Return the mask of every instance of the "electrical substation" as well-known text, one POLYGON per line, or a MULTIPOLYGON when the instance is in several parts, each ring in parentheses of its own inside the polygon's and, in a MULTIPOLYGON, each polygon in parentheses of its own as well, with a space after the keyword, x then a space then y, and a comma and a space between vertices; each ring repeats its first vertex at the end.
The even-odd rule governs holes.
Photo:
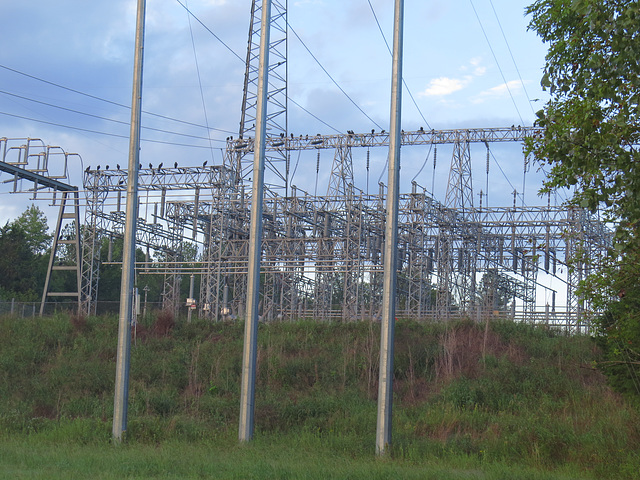
MULTIPOLYGON (((575 331, 587 326, 591 307, 576 295, 576 288, 611 246, 611 230, 585 209, 555 205, 545 197, 539 206, 518 205, 515 199, 502 206, 489 206, 473 200, 472 161, 489 164, 490 150, 499 143, 521 144, 529 137, 540 134, 536 127, 441 129, 420 128, 401 132, 402 148, 433 152, 433 161, 450 162, 444 198, 436 198, 431 190, 413 181, 400 196, 398 228, 396 317, 427 321, 441 321, 461 316, 477 319, 498 315, 532 323, 546 323, 575 331), (485 148, 487 157, 472 158, 471 145, 485 148), (562 305, 555 302, 558 291, 562 294, 562 305), (541 279, 555 279, 553 287, 541 279)), ((293 134, 287 120, 287 28, 285 4, 273 0, 270 53, 265 185, 259 310, 262 321, 307 319, 340 321, 379 320, 382 292, 386 186, 381 181, 369 186, 370 153, 389 149, 389 134, 382 130, 336 134, 293 134), (292 181, 296 168, 304 169, 308 180, 303 188, 292 181), (331 164, 330 175, 319 178, 320 162, 331 164)), ((186 304, 180 296, 180 284, 192 275, 200 277, 200 291, 196 293, 197 315, 215 320, 243 318, 246 312, 251 193, 251 169, 255 133, 259 40, 260 2, 253 1, 238 137, 229 137, 220 162, 195 162, 179 157, 165 165, 142 164, 138 176, 139 201, 135 244, 146 252, 147 260, 136 264, 136 276, 159 275, 164 276, 163 308, 176 312, 186 304), (183 249, 187 242, 197 246, 197 259, 185 261, 183 249), (151 261, 152 253, 162 252, 163 261, 151 261)), ((69 165, 75 161, 72 155, 33 139, 0 139, 1 169, 12 177, 3 183, 14 192, 28 191, 61 207, 43 300, 57 296, 76 298, 83 313, 95 313, 99 287, 101 249, 124 234, 127 169, 110 166, 83 169, 82 187, 70 187, 69 165), (77 292, 48 292, 49 278, 62 270, 77 275, 77 292), (64 242, 76 249, 76 263, 60 265, 56 247, 64 242), (75 226, 75 238, 60 237, 65 222, 75 226)))

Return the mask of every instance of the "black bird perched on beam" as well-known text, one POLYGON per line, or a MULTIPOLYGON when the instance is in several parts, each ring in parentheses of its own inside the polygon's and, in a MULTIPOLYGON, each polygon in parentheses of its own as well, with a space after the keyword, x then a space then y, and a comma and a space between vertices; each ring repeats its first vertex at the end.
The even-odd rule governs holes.
POLYGON ((109 170, 109 165, 106 165, 106 170, 109 170))
POLYGON ((149 168, 152 169, 153 169, 153 167, 151 163, 149 163, 149 168))
POLYGON ((100 165, 98 165, 96 169, 96 171, 99 171, 100 169, 100 165))
POLYGON ((174 168, 176 168, 177 170, 178 166, 178 162, 175 162, 174 164, 174 168))
POLYGON ((120 170, 121 168, 119 164, 115 165, 117 166, 117 170, 120 170))
POLYGON ((158 166, 158 170, 161 170, 163 165, 162 161, 158 166))
POLYGON ((85 171, 87 174, 90 170, 90 166, 88 166, 85 171))
POLYGON ((206 159, 203 163, 203 167, 207 167, 206 166, 208 162, 206 159))

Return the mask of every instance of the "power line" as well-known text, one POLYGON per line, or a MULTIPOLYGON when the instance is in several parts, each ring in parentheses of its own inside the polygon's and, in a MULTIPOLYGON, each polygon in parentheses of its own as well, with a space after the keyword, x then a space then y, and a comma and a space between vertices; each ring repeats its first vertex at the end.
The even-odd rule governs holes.
MULTIPOLYGON (((10 96, 34 103, 85 116, 123 125, 129 125, 128 122, 113 119, 73 109, 23 96, 6 91, 0 90, 0 94, 10 96)), ((143 126, 142 129, 191 138, 201 140, 213 140, 208 137, 187 134, 150 127, 143 126)), ((338 130, 309 111, 293 99, 289 98, 292 103, 309 115, 337 133, 342 133, 338 130)), ((235 133, 229 131, 208 127, 203 127, 211 130, 215 130, 227 133, 235 133)), ((6 112, 5 115, 12 115, 6 112)), ((220 140, 212 139, 215 141, 222 141, 220 140)), ((194 124, 196 127, 201 125, 194 124)), ((66 128, 75 128, 70 126, 66 128)), ((22 118, 29 119, 27 117, 22 118)), ((35 119, 30 120, 37 121, 35 119)))
MULTIPOLYGON (((20 71, 4 65, 0 64, 0 68, 4 69, 19 75, 89 98, 130 110, 130 106, 113 101, 78 90, 20 71)), ((234 135, 235 131, 217 128, 186 121, 155 113, 144 111, 143 114, 183 124, 220 132, 234 135)), ((185 5, 180 0, 176 0, 188 13, 192 17, 200 24, 217 40, 224 46, 237 58, 243 63, 246 62, 209 28, 185 5)), ((361 112, 379 128, 382 128, 365 113, 344 91, 326 71, 300 38, 294 30, 294 33, 310 54, 338 87, 361 112)), ((48 104, 31 99, 6 92, 1 92, 3 93, 46 105, 89 116, 106 120, 115 121, 103 117, 76 111, 62 107, 48 104)), ((289 97, 289 100, 306 113, 326 126, 339 133, 340 131, 315 115, 289 97)), ((161 130, 157 130, 164 133, 174 133, 178 135, 184 135, 173 132, 168 132, 161 130)), ((149 127, 143 127, 153 130, 155 130, 149 127)), ((192 137, 201 139, 204 137, 192 137)), ((289 24, 289 28, 293 29, 289 24)))
POLYGON ((306 113, 326 126, 333 130, 338 134, 342 133, 342 132, 321 119, 309 111, 290 97, 288 96, 287 95, 287 99, 306 113))
MULTIPOLYGON (((188 21, 190 34, 194 57, 198 81, 201 100, 206 124, 209 130, 209 125, 207 112, 200 72, 197 54, 193 32, 191 21, 191 17, 192 16, 188 15, 188 21)), ((213 150, 213 146, 209 137, 209 142, 211 149, 211 159, 214 160, 213 150)), ((185 2, 185 8, 186 6, 186 0, 185 2)))
MULTIPOLYGON (((198 18, 192 11, 188 9, 187 5, 183 4, 180 0, 176 0, 188 13, 192 17, 229 51, 244 64, 245 60, 230 47, 198 18)), ((340 134, 340 131, 315 115, 289 97, 286 98, 302 110, 326 126, 340 134)), ((292 27, 288 25, 291 30, 293 31, 292 27)), ((228 133, 235 133, 233 132, 225 132, 228 133)), ((296 32, 293 33, 297 36, 296 32)), ((302 42, 299 37, 297 38, 302 42)), ((192 42, 193 40, 193 34, 192 36, 192 42)))
POLYGON ((347 93, 337 82, 329 73, 325 68, 310 50, 297 33, 290 24, 287 23, 288 27, 294 34, 299 41, 309 54, 320 67, 328 77, 334 84, 347 98, 362 114, 376 126, 382 131, 382 127, 365 112, 347 93))
MULTIPOLYGON (((118 138, 129 139, 129 135, 124 135, 116 134, 78 127, 74 126, 66 125, 54 122, 46 121, 32 118, 4 112, 0 112, 0 115, 3 115, 11 117, 35 122, 73 130, 91 133, 118 138)), ((211 148, 208 146, 201 146, 189 144, 184 144, 172 142, 148 139, 140 139, 143 141, 151 143, 167 144, 168 145, 181 146, 197 148, 211 148)), ((221 142, 225 142, 225 140, 221 140, 211 139, 214 141, 221 142)))
MULTIPOLYGON (((402 81, 405 88, 407 92, 419 114, 429 129, 433 128, 429 124, 418 105, 412 93, 407 84, 405 79, 403 77, 402 81)), ((389 52, 391 56, 393 55, 391 49, 382 29, 374 9, 372 5, 370 0, 367 0, 374 18, 382 37, 389 52)))
MULTIPOLYGON (((129 122, 114 119, 84 112, 41 101, 4 91, 0 90, 0 94, 2 94, 18 98, 31 102, 73 113, 98 119, 128 126, 129 122)), ((143 126, 142 129, 175 135, 204 140, 209 140, 209 137, 205 137, 194 135, 180 133, 166 130, 143 126)))
POLYGON ((501 68, 496 55, 479 16, 475 7, 473 0, 469 0, 475 15, 478 21, 483 34, 486 40, 495 62, 501 75, 502 79, 520 119, 522 125, 526 125, 519 110, 507 81, 501 68))
MULTIPOLYGON (((1 68, 26 77, 73 93, 116 106, 130 110, 130 106, 113 101, 84 92, 53 82, 34 76, 0 64, 0 68, 1 68)), ((168 120, 187 125, 194 126, 201 128, 208 128, 207 126, 194 123, 154 113, 146 111, 143 111, 144 114, 163 119, 168 120)), ((235 132, 227 130, 215 128, 210 129, 224 133, 235 133, 235 132)))
POLYGON ((521 75, 517 64, 509 43, 507 39, 504 31, 496 11, 492 0, 489 0, 492 9, 500 30, 512 60, 517 73, 524 92, 529 102, 529 105, 535 117, 535 112, 531 103, 532 101, 526 89, 526 87, 521 75))
POLYGON ((246 61, 239 55, 230 47, 219 37, 208 27, 194 14, 190 11, 188 7, 179 0, 176 0, 178 4, 180 4, 188 13, 192 17, 204 28, 217 40, 228 50, 243 63, 246 61))

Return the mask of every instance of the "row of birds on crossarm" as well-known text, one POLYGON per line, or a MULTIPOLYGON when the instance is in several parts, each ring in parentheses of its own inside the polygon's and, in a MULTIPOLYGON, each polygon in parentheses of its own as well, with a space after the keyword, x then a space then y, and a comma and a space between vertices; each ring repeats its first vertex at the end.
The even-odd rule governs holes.
MULTIPOLYGON (((151 162, 148 164, 149 168, 152 172, 159 172, 163 171, 163 163, 161 162, 155 169, 151 162)), ((120 164, 116 164, 116 171, 120 172, 124 170, 122 170, 120 164)), ((85 170, 86 174, 92 171, 91 166, 88 166, 85 170)), ((205 168, 207 166, 208 162, 206 159, 202 164, 202 168, 205 168)), ((101 171, 101 165, 98 165, 94 171, 97 172, 101 171)), ((178 162, 174 162, 174 169, 178 169, 178 162)), ((110 166, 106 164, 105 171, 110 170, 110 166)), ((140 162, 139 166, 139 170, 143 170, 143 166, 140 162)))

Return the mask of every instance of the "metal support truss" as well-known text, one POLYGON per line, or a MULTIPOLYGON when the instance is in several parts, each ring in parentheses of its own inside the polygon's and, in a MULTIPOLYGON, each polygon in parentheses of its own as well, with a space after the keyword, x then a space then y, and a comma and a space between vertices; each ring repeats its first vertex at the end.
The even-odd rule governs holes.
MULTIPOLYGON (((287 93, 287 78, 288 74, 287 53, 288 46, 287 39, 288 26, 287 21, 287 0, 271 0, 271 7, 268 84, 267 135, 277 139, 276 144, 288 136, 287 113, 288 98, 287 93)), ((261 0, 251 0, 251 15, 244 81, 239 133, 237 147, 249 140, 253 146, 257 109, 257 105, 262 5, 261 0)), ((287 195, 289 172, 289 157, 284 150, 273 149, 266 154, 265 186, 272 189, 284 189, 287 195)), ((235 169, 238 179, 249 179, 253 159, 245 159, 247 150, 240 148, 227 149, 227 165, 235 169)))
MULTIPOLYGON (((536 133, 536 129, 510 128, 404 132, 403 137, 406 146, 453 142, 454 146, 446 203, 440 203, 415 182, 410 194, 401 194, 398 233, 398 316, 447 319, 454 315, 476 316, 504 312, 517 301, 527 315, 535 317, 538 272, 557 276, 556 265, 574 258, 577 252, 586 252, 578 269, 566 281, 569 300, 567 314, 575 327, 582 306, 575 298, 576 281, 588 271, 588 263, 599 257, 610 244, 610 232, 585 211, 553 207, 474 207, 472 194, 469 142, 518 141, 536 133)), ((315 196, 293 186, 286 197, 271 189, 266 189, 263 213, 263 242, 260 311, 263 319, 328 318, 345 321, 378 317, 382 282, 385 185, 381 185, 378 195, 367 194, 353 186, 352 148, 386 144, 386 134, 352 134, 267 140, 272 148, 335 149, 332 173, 325 196, 315 196)), ((139 243, 166 253, 166 262, 154 271, 175 279, 187 272, 201 275, 200 313, 216 319, 242 317, 245 312, 249 215, 252 200, 235 170, 224 166, 153 168, 141 170, 140 189, 161 196, 154 206, 153 223, 139 220, 139 243), (201 255, 193 266, 183 268, 177 238, 197 243, 201 255), (168 192, 178 191, 185 199, 167 201, 168 192)), ((104 212, 106 205, 118 205, 125 172, 91 170, 84 175, 91 210, 87 231, 118 233, 121 214, 104 212)), ((247 148, 247 142, 228 141, 228 150, 247 148)))
POLYGON ((81 309, 81 274, 82 270, 80 233, 79 197, 78 190, 62 192, 62 196, 59 213, 53 240, 40 308, 40 316, 44 313, 47 297, 67 297, 74 298, 77 302, 79 313, 81 309), (64 283, 66 272, 74 274, 71 284, 75 286, 75 290, 62 290, 66 287, 61 286, 59 290, 51 293, 50 289, 53 272, 59 272, 55 279, 59 277, 64 283), (60 252, 59 247, 66 246, 66 251, 60 252), (70 231, 64 229, 70 226, 70 231))
POLYGON ((1 155, 0 170, 9 174, 13 177, 2 182, 6 184, 11 184, 13 193, 32 192, 34 201, 39 193, 50 192, 53 204, 57 202, 57 194, 61 192, 60 209, 55 231, 45 280, 40 309, 40 314, 43 314, 47 297, 68 297, 77 299, 79 312, 81 303, 81 274, 82 268, 80 252, 81 248, 79 215, 80 207, 78 188, 67 183, 69 159, 80 156, 64 151, 61 147, 45 145, 40 139, 25 138, 19 139, 10 139, 3 137, 0 141, 0 149, 1 155), (75 290, 50 292, 53 271, 60 273, 55 278, 62 277, 61 282, 65 280, 63 272, 75 273, 71 283, 75 283, 75 290), (59 248, 62 244, 66 246, 65 258, 59 258, 59 248), (22 180, 27 180, 32 187, 23 189, 22 180), (64 225, 71 227, 71 232, 63 231, 63 223, 70 221, 64 225))

